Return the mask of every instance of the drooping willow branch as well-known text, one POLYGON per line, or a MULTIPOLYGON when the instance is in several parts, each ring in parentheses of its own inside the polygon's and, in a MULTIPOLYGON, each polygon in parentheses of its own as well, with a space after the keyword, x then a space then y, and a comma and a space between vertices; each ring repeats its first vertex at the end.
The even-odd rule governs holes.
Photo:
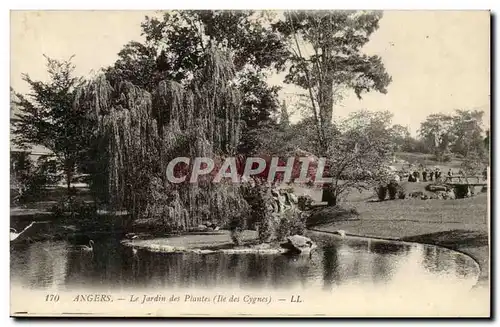
POLYGON ((128 210, 135 219, 155 219, 171 229, 184 229, 200 223, 203 219, 226 220, 237 214, 246 204, 236 186, 225 184, 192 184, 170 185, 166 177, 166 165, 175 157, 208 157, 229 155, 233 154, 239 142, 240 132, 240 95, 232 83, 235 75, 232 63, 225 54, 210 49, 206 56, 204 67, 196 73, 191 84, 185 86, 169 80, 161 81, 154 92, 150 93, 125 80, 112 85, 103 75, 86 82, 77 92, 75 107, 86 112, 91 123, 89 155, 90 159, 91 188, 100 192, 101 200, 115 210, 128 210))

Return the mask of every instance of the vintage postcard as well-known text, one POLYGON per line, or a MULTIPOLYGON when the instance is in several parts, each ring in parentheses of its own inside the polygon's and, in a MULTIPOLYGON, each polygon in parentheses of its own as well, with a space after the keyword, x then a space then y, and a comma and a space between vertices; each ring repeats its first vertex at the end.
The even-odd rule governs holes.
POLYGON ((490 317, 490 11, 289 11, 171 10, 159 11, 11 11, 10 200, 10 314, 14 317, 490 317))

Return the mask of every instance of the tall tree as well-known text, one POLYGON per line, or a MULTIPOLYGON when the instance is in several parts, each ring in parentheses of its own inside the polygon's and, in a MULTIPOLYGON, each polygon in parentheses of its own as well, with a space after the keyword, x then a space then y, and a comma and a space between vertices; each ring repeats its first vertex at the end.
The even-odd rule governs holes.
POLYGON ((203 68, 208 49, 216 49, 230 54, 237 73, 236 80, 242 99, 243 136, 240 151, 247 153, 254 151, 256 145, 252 144, 248 133, 259 126, 274 123, 276 114, 279 107, 278 98, 278 87, 266 84, 266 70, 270 68, 281 68, 286 48, 277 34, 272 32, 267 22, 269 13, 248 11, 221 11, 194 10, 190 11, 170 11, 162 13, 159 17, 146 17, 141 26, 145 42, 130 42, 119 53, 119 58, 114 65, 105 71, 110 81, 126 80, 150 92, 154 91, 161 80, 172 80, 185 85, 191 80, 197 71, 203 68))
POLYGON ((454 140, 453 128, 454 124, 453 117, 448 115, 440 114, 430 114, 421 125, 419 131, 420 135, 426 144, 436 156, 437 160, 441 161, 446 153, 450 152, 450 148, 454 140))
MULTIPOLYGON (((127 210, 135 220, 146 219, 142 223, 156 230, 183 230, 200 224, 204 218, 225 223, 234 218, 239 218, 247 211, 243 208, 246 204, 238 189, 240 185, 229 183, 209 183, 199 178, 196 183, 189 183, 189 175, 186 183, 172 183, 168 168, 172 159, 180 157, 211 157, 217 162, 220 157, 233 156, 240 136, 240 96, 233 82, 235 72, 232 61, 227 55, 215 49, 209 49, 202 69, 196 71, 196 77, 185 85, 172 81, 161 81, 155 91, 151 93, 127 81, 116 83, 108 80, 105 75, 88 81, 77 91, 75 106, 88 113, 95 126, 93 136, 92 148, 89 155, 93 160, 88 167, 91 178, 90 188, 105 192, 95 192, 102 202, 115 210, 127 210)), ((189 172, 188 165, 175 167, 173 174, 177 177, 186 176, 189 172)))
POLYGON ((363 93, 373 90, 386 93, 391 78, 386 71, 381 58, 377 56, 370 56, 363 53, 362 48, 369 40, 371 35, 378 29, 382 13, 378 12, 344 11, 290 11, 285 13, 284 18, 273 24, 273 29, 283 36, 288 50, 286 61, 290 64, 286 81, 297 85, 307 91, 309 96, 317 131, 323 147, 319 151, 326 151, 328 128, 332 125, 333 107, 342 97, 343 90, 352 89, 359 98, 363 93))
POLYGON ((406 151, 410 149, 411 145, 411 136, 409 131, 407 127, 397 124, 396 124, 391 127, 391 131, 390 131, 392 141, 394 144, 394 150, 397 151, 406 151))
POLYGON ((33 80, 27 75, 23 75, 23 80, 29 84, 31 92, 26 95, 16 93, 15 105, 19 108, 20 112, 14 124, 15 143, 21 146, 41 145, 52 151, 56 158, 59 167, 64 173, 67 186, 69 190, 72 179, 78 159, 82 151, 82 145, 85 140, 82 131, 85 114, 73 108, 74 90, 80 84, 80 79, 74 76, 74 70, 75 66, 71 63, 71 59, 61 61, 46 57, 47 61, 48 82, 37 81, 33 80))
POLYGON ((467 156, 471 153, 475 156, 483 157, 485 155, 484 138, 484 133, 482 123, 484 112, 475 110, 456 110, 454 115, 434 114, 428 116, 425 121, 421 123, 419 133, 426 144, 435 154, 439 161, 442 159, 444 154, 450 152, 467 156))
POLYGON ((271 128, 275 127, 276 118, 279 105, 278 98, 279 87, 267 85, 264 75, 254 70, 248 70, 243 74, 241 74, 238 82, 238 88, 242 96, 241 111, 242 131, 242 135, 238 149, 238 152, 244 154, 254 154, 260 144, 254 135, 259 133, 264 128, 271 128))
POLYGON ((452 152, 461 154, 466 157, 471 152, 476 152, 478 156, 483 156, 485 151, 483 144, 484 138, 483 123, 482 123, 484 112, 476 110, 456 110, 455 114, 453 117, 454 124, 453 125, 453 132, 455 136, 455 141, 452 147, 452 152))

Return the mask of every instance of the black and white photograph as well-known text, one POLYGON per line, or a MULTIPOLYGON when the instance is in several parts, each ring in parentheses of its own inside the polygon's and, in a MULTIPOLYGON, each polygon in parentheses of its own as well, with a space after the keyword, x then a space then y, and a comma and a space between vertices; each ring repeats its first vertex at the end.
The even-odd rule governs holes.
POLYGON ((484 10, 169 10, 10 10, 10 316, 15 317, 401 317, 490 317, 490 225, 491 11, 484 10))

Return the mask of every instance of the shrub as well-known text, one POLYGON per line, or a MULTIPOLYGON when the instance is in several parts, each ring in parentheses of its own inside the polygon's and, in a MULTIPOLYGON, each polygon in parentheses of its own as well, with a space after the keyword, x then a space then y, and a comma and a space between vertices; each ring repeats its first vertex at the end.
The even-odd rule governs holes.
MULTIPOLYGON (((52 218, 56 221, 63 224, 67 223, 76 224, 81 227, 85 229, 90 228, 88 227, 96 222, 96 206, 92 203, 87 203, 78 200, 71 197, 66 197, 60 200, 54 205, 50 209, 52 218)), ((106 224, 111 221, 105 220, 104 223, 106 224)), ((103 226, 100 221, 99 226, 103 226)))
MULTIPOLYGON (((392 182, 387 185, 387 189, 389 196, 389 197, 391 200, 395 200, 396 198, 397 193, 398 189, 398 184, 393 182, 392 182)), ((385 194, 384 197, 385 199, 385 194)))
POLYGON ((259 227, 266 218, 270 213, 270 208, 275 205, 275 201, 271 195, 270 189, 266 185, 257 184, 252 186, 248 185, 242 188, 242 194, 244 199, 248 205, 248 211, 247 209, 248 217, 247 226, 253 229, 259 229, 259 227))
POLYGON ((260 242, 262 243, 266 243, 270 242, 275 234, 275 229, 276 227, 274 223, 274 219, 273 215, 269 214, 264 215, 266 216, 260 218, 262 219, 260 221, 258 224, 258 237, 260 242))
POLYGON ((308 210, 313 202, 313 199, 308 195, 302 195, 298 197, 298 203, 297 205, 299 209, 303 211, 308 210))
POLYGON ((242 230, 235 229, 230 231, 230 236, 232 241, 234 245, 238 246, 242 244, 242 230))
POLYGON ((454 189, 455 189, 455 194, 456 198, 462 198, 469 197, 470 193, 469 186, 467 185, 456 185, 454 189))
POLYGON ((306 227, 305 221, 305 217, 301 213, 301 212, 292 208, 292 209, 287 210, 282 214, 278 225, 276 229, 276 239, 279 241, 283 240, 287 237, 293 235, 303 235, 306 227))
POLYGON ((61 179, 57 174, 56 164, 53 159, 48 156, 41 156, 35 164, 26 153, 17 153, 12 155, 11 188, 13 191, 13 203, 24 203, 37 200, 43 194, 43 190, 49 185, 54 185, 61 179))
POLYGON ((378 199, 381 201, 384 201, 386 197, 387 193, 388 190, 386 185, 380 185, 376 190, 378 199))
POLYGON ((244 228, 244 217, 238 216, 234 216, 230 221, 229 223, 230 235, 232 242, 237 246, 242 244, 242 232, 244 228))
POLYGON ((398 185, 397 190, 397 195, 398 199, 405 199, 407 194, 406 190, 405 189, 402 185, 398 185))
POLYGON ((73 196, 65 198, 61 200, 51 208, 51 212, 58 217, 62 216, 67 213, 68 213, 72 216, 92 217, 96 212, 96 208, 94 204, 86 203, 73 196))
POLYGON ((425 194, 421 191, 415 191, 410 193, 407 195, 411 198, 420 198, 425 194))
POLYGON ((248 204, 249 208, 248 213, 248 219, 247 226, 257 229, 260 242, 270 242, 275 232, 276 224, 275 219, 272 214, 272 211, 277 211, 277 206, 276 201, 271 194, 271 190, 268 186, 260 184, 256 184, 249 187, 245 187, 243 190, 243 197, 248 204))

